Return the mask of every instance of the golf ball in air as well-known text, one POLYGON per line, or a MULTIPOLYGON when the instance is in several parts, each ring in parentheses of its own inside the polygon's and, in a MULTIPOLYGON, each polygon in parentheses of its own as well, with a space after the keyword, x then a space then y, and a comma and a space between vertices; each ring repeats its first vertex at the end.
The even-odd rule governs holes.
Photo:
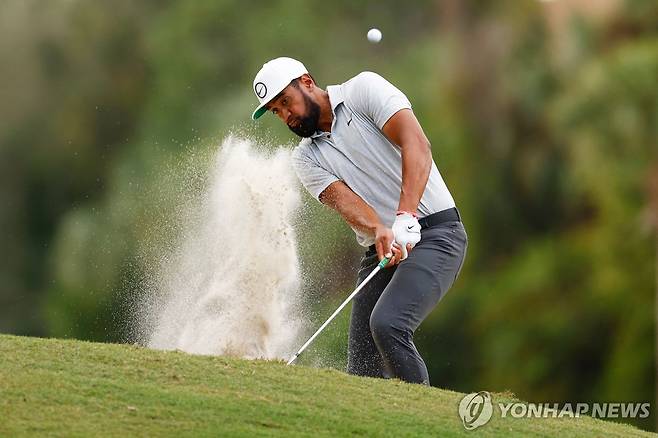
POLYGON ((375 28, 368 30, 367 37, 368 41, 372 43, 379 43, 382 38, 382 34, 380 30, 375 28))

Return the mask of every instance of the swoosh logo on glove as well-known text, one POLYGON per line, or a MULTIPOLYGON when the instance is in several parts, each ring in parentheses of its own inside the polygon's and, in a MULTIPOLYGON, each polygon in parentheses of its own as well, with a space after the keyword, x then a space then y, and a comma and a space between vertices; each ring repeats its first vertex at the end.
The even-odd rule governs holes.
POLYGON ((409 231, 413 231, 415 227, 415 225, 410 225, 412 226, 407 226, 407 230, 409 231))

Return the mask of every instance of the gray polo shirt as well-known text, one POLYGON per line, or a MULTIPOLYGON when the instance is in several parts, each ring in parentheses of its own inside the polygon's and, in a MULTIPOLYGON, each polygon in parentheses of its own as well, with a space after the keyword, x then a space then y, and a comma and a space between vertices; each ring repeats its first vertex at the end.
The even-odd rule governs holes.
MULTIPOLYGON (((333 114, 331 132, 317 132, 309 138, 303 139, 293 152, 292 159, 294 168, 301 182, 315 199, 334 181, 342 180, 358 195, 375 210, 384 225, 391 227, 395 219, 400 197, 402 179, 400 148, 388 140, 381 130, 390 117, 400 110, 411 107, 410 102, 402 92, 378 74, 371 72, 363 72, 341 85, 328 86, 327 90, 333 114)), ((455 206, 454 201, 433 161, 429 179, 418 208, 418 216, 422 217, 455 206)), ((371 246, 375 239, 355 229, 357 240, 362 246, 371 246)))

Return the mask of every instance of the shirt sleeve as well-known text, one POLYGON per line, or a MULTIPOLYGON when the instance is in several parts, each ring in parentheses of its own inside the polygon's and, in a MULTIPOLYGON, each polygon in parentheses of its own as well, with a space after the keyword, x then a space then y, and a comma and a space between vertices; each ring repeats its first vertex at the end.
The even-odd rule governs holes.
POLYGON ((385 124, 394 114, 403 109, 411 109, 411 104, 405 95, 396 87, 381 76, 376 73, 370 72, 362 72, 354 78, 354 82, 350 93, 352 106, 358 111, 360 111, 372 119, 378 128, 382 129, 385 124))
POLYGON ((292 161, 293 167, 300 181, 305 188, 318 202, 320 194, 332 183, 340 179, 339 178, 319 164, 311 155, 307 148, 301 145, 294 149, 292 156, 292 161))

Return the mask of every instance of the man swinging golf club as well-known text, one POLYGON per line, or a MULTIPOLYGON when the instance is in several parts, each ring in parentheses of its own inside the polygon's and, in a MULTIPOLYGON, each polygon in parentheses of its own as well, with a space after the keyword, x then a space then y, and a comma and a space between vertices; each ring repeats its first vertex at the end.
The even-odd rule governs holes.
POLYGON ((429 142, 411 109, 411 104, 401 91, 376 73, 363 72, 342 84, 321 89, 301 62, 282 56, 265 63, 254 79, 253 89, 260 102, 252 116, 254 120, 269 110, 302 139, 293 152, 293 164, 299 179, 312 196, 337 211, 355 231, 359 244, 368 248, 361 262, 357 283, 361 284, 383 258, 390 258, 387 268, 367 282, 353 300, 348 345, 348 372, 356 375, 387 378, 394 377, 409 382, 429 385, 428 369, 413 342, 414 332, 453 284, 463 264, 467 245, 467 236, 453 199, 432 159, 429 142))

